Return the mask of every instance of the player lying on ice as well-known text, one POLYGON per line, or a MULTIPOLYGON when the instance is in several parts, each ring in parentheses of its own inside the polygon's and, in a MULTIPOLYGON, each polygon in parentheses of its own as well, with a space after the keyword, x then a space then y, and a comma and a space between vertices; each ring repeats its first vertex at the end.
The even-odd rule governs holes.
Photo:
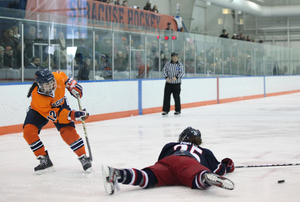
POLYGON ((43 144, 39 137, 39 134, 42 128, 47 124, 49 120, 53 121, 62 138, 70 147, 78 157, 85 171, 91 171, 91 161, 86 155, 84 142, 80 136, 76 133, 74 121, 77 120, 87 119, 89 114, 85 110, 79 111, 71 110, 66 100, 65 93, 65 88, 76 98, 78 96, 82 97, 82 87, 77 82, 77 81, 67 77, 65 73, 60 71, 54 72, 53 73, 46 69, 44 70, 38 70, 35 74, 36 78, 28 93, 27 97, 33 97, 27 113, 23 127, 23 136, 29 145, 34 154, 41 163, 36 167, 34 169, 37 174, 41 174, 45 171, 53 171, 53 165, 43 144))
POLYGON ((200 131, 194 128, 188 127, 180 134, 178 142, 169 143, 164 146, 155 165, 150 166, 140 170, 132 168, 126 169, 118 169, 107 166, 102 166, 102 172, 105 190, 110 195, 114 193, 116 188, 118 189, 118 183, 133 185, 137 185, 143 188, 148 188, 172 185, 182 185, 190 187, 193 189, 205 189, 213 185, 230 190, 234 189, 234 183, 221 175, 234 171, 234 163, 230 158, 226 158, 219 162, 210 150, 200 147, 202 140, 200 131))

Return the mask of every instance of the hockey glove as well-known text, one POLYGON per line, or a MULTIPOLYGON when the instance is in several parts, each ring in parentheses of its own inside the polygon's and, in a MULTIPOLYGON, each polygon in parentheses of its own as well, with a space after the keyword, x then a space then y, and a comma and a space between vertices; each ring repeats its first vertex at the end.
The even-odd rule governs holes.
POLYGON ((228 158, 226 158, 222 160, 222 164, 224 164, 226 168, 227 173, 233 172, 235 168, 234 165, 234 161, 233 163, 232 159, 228 158))
POLYGON ((68 116, 68 119, 71 120, 76 121, 74 120, 79 121, 85 120, 89 117, 89 113, 86 112, 86 109, 81 110, 83 111, 77 111, 71 110, 68 116))
POLYGON ((78 94, 80 97, 81 98, 83 94, 83 89, 81 85, 77 83, 77 81, 71 78, 70 77, 66 83, 66 87, 73 97, 74 96, 76 99, 78 94))

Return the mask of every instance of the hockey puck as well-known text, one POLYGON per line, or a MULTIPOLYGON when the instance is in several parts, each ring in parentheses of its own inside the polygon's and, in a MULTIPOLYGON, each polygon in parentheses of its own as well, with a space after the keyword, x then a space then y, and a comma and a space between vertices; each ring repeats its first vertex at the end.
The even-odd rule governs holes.
POLYGON ((284 183, 286 181, 284 180, 278 180, 278 183, 284 183))

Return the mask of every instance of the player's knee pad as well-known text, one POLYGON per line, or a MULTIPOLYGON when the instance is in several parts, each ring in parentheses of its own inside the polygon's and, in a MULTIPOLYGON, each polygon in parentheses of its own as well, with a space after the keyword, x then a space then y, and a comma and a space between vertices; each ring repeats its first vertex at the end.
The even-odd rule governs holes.
POLYGON ((70 126, 67 126, 60 129, 60 134, 63 140, 69 145, 70 145, 80 138, 80 137, 77 133, 74 127, 70 126))
POLYGON ((30 124, 26 124, 24 127, 23 132, 23 137, 27 142, 30 145, 35 142, 39 140, 38 132, 38 128, 34 125, 30 124))

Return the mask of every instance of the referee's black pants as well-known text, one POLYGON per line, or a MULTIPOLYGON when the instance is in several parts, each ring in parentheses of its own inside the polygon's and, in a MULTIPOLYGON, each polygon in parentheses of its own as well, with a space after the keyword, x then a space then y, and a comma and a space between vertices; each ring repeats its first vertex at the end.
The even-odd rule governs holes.
POLYGON ((169 112, 170 110, 170 98, 172 93, 173 95, 174 100, 175 102, 175 111, 177 112, 181 112, 180 94, 181 88, 181 83, 175 84, 171 84, 167 82, 166 81, 164 92, 163 110, 165 112, 169 112))

